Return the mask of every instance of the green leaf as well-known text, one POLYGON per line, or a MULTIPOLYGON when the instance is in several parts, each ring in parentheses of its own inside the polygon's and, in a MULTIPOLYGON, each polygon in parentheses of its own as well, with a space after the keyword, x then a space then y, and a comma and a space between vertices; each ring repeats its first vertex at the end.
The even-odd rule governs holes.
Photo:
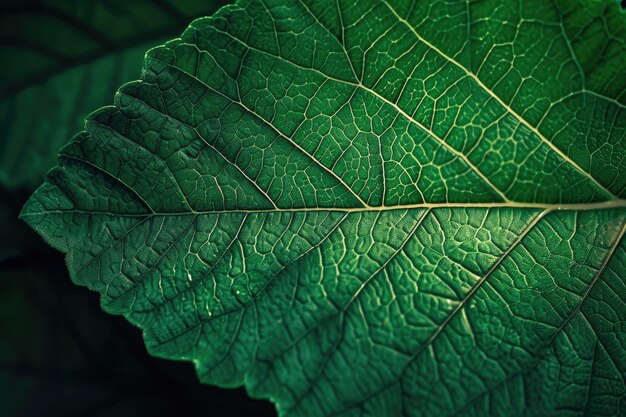
POLYGON ((273 400, 281 416, 347 416, 624 415, 626 408, 626 139, 626 21, 616 2, 416 2, 240 1, 192 24, 180 38, 147 52, 142 80, 121 87, 112 106, 100 109, 87 119, 86 129, 61 151, 59 163, 24 208, 21 216, 56 248, 66 253, 71 279, 101 293, 103 309, 124 316, 142 329, 149 351, 156 356, 193 361, 203 382, 228 387, 245 385, 251 396, 273 400))
POLYGON ((100 0, 85 2, 73 0, 61 2, 55 1, 33 2, 5 2, 0 8, 0 58, 3 64, 0 86, 0 129, 3 133, 0 139, 0 185, 12 189, 19 187, 34 189, 44 174, 54 166, 58 151, 74 133, 84 128, 84 118, 94 109, 110 103, 110 98, 120 84, 136 79, 139 75, 145 51, 180 33, 191 19, 214 11, 225 2, 220 0, 199 2, 188 0, 175 2, 142 0, 127 2, 100 0))

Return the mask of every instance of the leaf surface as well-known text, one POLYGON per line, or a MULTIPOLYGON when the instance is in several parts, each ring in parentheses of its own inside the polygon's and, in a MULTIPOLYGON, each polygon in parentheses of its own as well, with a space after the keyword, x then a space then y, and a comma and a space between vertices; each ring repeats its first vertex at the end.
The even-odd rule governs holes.
POLYGON ((60 152, 59 164, 25 206, 21 216, 66 256, 72 280, 100 292, 103 308, 140 326, 151 354, 193 361, 203 382, 225 386, 245 386, 252 396, 272 399, 282 416, 347 416, 622 415, 626 407, 626 303, 626 109, 626 20, 615 2, 444 3, 247 0, 222 9, 212 17, 195 20, 182 36, 147 53, 142 79, 122 86, 113 104, 90 115, 85 128, 60 152))

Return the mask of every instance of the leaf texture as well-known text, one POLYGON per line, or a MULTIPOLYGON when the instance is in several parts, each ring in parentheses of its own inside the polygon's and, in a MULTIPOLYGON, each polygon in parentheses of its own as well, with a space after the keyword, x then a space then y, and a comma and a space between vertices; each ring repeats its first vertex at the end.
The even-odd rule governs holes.
POLYGON ((25 206, 21 216, 51 244, 66 254, 72 280, 100 292, 104 310, 125 316, 142 329, 151 354, 193 361, 203 382, 229 387, 244 385, 252 396, 271 399, 282 416, 486 416, 613 416, 626 414, 626 201, 626 20, 615 2, 360 2, 242 0, 210 17, 194 21, 182 36, 147 53, 142 79, 121 87, 112 106, 93 112, 82 131, 60 153, 59 164, 25 206))

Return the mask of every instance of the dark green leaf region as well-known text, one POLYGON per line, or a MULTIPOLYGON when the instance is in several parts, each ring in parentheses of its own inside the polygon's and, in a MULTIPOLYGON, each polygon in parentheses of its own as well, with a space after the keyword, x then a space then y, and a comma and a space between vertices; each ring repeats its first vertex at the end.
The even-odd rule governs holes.
POLYGON ((202 382, 227 387, 245 386, 251 396, 273 400, 281 417, 625 416, 626 408, 626 16, 616 1, 515 1, 241 0, 209 17, 194 21, 181 37, 147 52, 141 80, 120 87, 113 105, 91 113, 83 130, 60 152, 59 163, 25 206, 21 217, 65 255, 72 280, 101 293, 103 308, 141 327, 149 352, 165 358, 193 361, 202 382))
POLYGON ((5 0, 0 3, 0 60, 3 66, 0 81, 0 186, 11 190, 22 189, 32 192, 48 170, 54 166, 59 149, 66 144, 73 134, 83 128, 85 116, 95 109, 110 103, 112 95, 118 86, 139 77, 145 51, 179 34, 193 18, 213 13, 225 0, 135 0, 131 1, 105 0, 5 0))

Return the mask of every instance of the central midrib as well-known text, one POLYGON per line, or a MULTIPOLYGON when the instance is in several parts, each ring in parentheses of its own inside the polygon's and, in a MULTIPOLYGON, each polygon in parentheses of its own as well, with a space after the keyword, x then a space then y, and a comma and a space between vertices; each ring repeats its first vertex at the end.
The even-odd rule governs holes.
POLYGON ((444 209, 448 208, 465 209, 503 209, 507 208, 520 209, 575 211, 601 210, 626 208, 626 200, 613 200, 604 202, 567 204, 551 203, 520 203, 516 202, 500 203, 425 203, 389 206, 373 206, 352 208, 332 207, 292 208, 262 209, 237 209, 202 211, 170 212, 136 213, 121 213, 102 211, 96 211, 76 209, 64 210, 52 210, 22 213, 19 217, 37 216, 55 214, 66 214, 71 213, 91 215, 107 215, 121 217, 135 217, 176 216, 223 214, 252 213, 311 212, 335 212, 352 213, 420 209, 444 209))

